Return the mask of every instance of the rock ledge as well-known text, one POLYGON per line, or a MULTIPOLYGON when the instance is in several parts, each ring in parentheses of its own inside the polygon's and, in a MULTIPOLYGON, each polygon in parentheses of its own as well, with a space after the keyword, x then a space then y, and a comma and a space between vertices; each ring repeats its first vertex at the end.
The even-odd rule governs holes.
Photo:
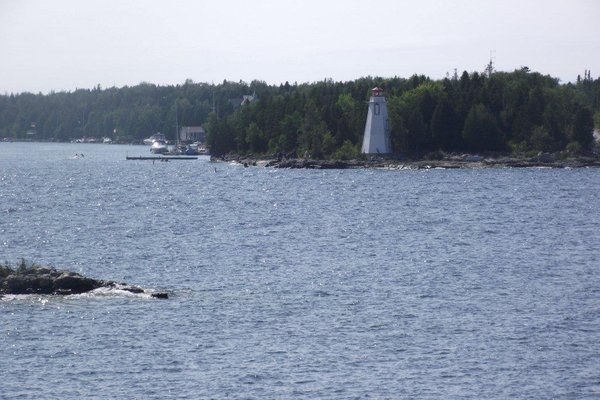
POLYGON ((168 298, 168 293, 148 292, 140 287, 112 281, 101 280, 85 277, 78 273, 58 270, 52 267, 46 267, 34 265, 28 267, 23 260, 18 267, 14 269, 8 266, 0 265, 0 296, 10 294, 34 294, 57 295, 68 295, 85 293, 102 287, 109 288, 116 288, 133 293, 150 293, 151 297, 155 298, 164 299, 168 298))

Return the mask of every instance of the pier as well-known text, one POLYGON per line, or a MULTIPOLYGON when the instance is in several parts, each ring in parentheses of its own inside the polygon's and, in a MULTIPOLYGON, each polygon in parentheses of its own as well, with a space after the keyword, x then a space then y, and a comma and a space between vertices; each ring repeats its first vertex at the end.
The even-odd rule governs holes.
POLYGON ((126 160, 156 160, 160 161, 181 160, 196 160, 199 158, 196 156, 126 156, 126 160))

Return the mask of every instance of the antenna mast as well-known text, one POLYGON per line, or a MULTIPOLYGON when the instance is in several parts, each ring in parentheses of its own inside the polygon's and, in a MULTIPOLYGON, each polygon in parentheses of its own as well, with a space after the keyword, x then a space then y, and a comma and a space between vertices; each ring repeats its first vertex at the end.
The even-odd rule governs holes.
POLYGON ((495 53, 496 55, 496 51, 494 50, 490 50, 490 60, 488 64, 485 69, 485 73, 490 77, 495 70, 494 65, 496 58, 495 53))

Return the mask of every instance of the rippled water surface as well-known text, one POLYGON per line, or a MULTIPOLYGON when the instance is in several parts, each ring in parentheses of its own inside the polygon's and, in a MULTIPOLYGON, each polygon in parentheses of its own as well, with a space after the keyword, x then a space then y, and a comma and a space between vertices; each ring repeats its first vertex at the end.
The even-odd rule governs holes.
POLYGON ((101 293, 71 297, 7 296, 0 301, 0 398, 51 399, 80 398, 245 398, 256 399, 289 398, 337 399, 360 398, 579 399, 600 397, 600 170, 503 169, 394 171, 380 170, 277 170, 210 162, 206 157, 195 161, 125 161, 125 155, 147 155, 147 146, 0 143, 0 261, 16 262, 20 257, 98 278, 115 280, 171 292, 169 301, 101 293))

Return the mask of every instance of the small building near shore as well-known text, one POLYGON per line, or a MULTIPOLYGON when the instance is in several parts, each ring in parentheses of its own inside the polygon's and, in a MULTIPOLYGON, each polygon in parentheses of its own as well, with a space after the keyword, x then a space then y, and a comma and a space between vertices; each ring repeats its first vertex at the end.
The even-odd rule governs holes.
POLYGON ((197 142, 206 143, 206 133, 203 127, 199 126, 182 126, 179 130, 179 140, 183 142, 197 142))
POLYGON ((367 118, 365 126, 363 141, 361 149, 361 153, 369 155, 386 154, 392 154, 387 107, 382 88, 376 87, 372 89, 372 95, 369 101, 367 118))

